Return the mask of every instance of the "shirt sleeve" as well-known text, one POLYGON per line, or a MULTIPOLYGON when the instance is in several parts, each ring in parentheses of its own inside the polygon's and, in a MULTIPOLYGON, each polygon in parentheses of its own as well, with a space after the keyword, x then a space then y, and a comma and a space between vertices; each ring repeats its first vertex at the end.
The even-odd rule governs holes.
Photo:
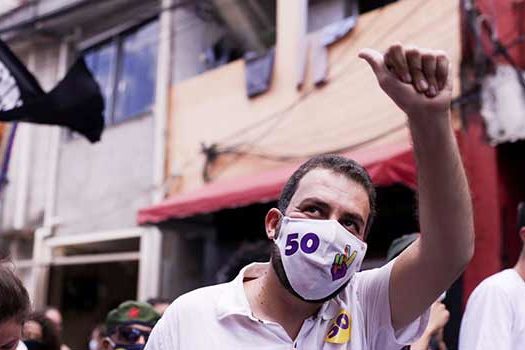
POLYGON ((504 291, 498 285, 487 283, 482 283, 472 294, 468 301, 462 321, 460 331, 459 350, 511 349, 512 308, 509 299, 504 291))
POLYGON ((179 339, 178 335, 179 331, 178 314, 178 309, 175 302, 167 308, 163 316, 154 327, 146 344, 144 350, 180 350, 179 343, 178 344, 179 339))
POLYGON ((424 331, 427 325, 429 317, 430 307, 419 317, 405 327, 396 331, 393 328, 392 321, 389 294, 390 277, 394 260, 381 268, 365 271, 360 274, 357 286, 358 298, 364 314, 367 340, 370 349, 378 350, 391 349, 398 349, 405 345, 409 344, 420 338, 424 331))

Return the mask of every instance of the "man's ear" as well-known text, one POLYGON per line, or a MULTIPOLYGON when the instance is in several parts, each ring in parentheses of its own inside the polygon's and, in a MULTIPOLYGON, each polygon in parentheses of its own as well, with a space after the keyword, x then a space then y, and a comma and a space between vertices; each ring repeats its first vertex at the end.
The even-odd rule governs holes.
POLYGON ((271 208, 266 215, 265 220, 265 226, 267 237, 271 240, 277 238, 278 232, 278 230, 280 226, 280 221, 282 216, 281 212, 277 209, 275 208, 271 208))
POLYGON ((104 338, 101 342, 101 348, 104 350, 112 350, 113 348, 108 338, 104 338))
POLYGON ((524 244, 525 244, 525 226, 524 226, 520 228, 519 233, 521 239, 524 244))

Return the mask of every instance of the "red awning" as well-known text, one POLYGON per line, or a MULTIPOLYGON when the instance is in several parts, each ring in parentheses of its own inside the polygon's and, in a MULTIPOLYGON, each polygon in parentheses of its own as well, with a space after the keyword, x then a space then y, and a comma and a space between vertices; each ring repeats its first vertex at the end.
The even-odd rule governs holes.
MULTIPOLYGON (((272 201, 278 199, 283 186, 298 165, 296 164, 254 175, 214 182, 203 186, 197 190, 172 196, 159 204, 139 210, 137 219, 139 224, 157 223, 174 218, 183 218, 195 215, 214 212, 222 209, 246 206, 251 204, 272 201)), ((386 186, 398 183, 402 183, 412 188, 416 187, 416 172, 410 144, 406 141, 401 144, 369 150, 352 152, 345 155, 365 166, 375 184, 379 186, 386 186)))

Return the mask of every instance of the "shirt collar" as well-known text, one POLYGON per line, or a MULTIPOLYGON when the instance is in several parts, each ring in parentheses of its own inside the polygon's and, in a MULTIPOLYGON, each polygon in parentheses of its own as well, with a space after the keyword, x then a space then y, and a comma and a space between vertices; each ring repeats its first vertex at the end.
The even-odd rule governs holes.
POLYGON ((220 320, 231 315, 243 315, 251 318, 253 317, 248 300, 247 299, 243 284, 246 279, 253 279, 261 276, 268 267, 270 263, 253 263, 244 267, 233 281, 227 283, 227 287, 219 298, 217 306, 217 315, 220 320))
MULTIPOLYGON (((219 298, 217 305, 217 315, 219 320, 232 315, 243 315, 250 318, 254 318, 248 301, 246 295, 243 283, 246 280, 261 277, 267 268, 269 268, 269 263, 253 263, 244 267, 233 281, 227 283, 227 287, 219 298)), ((325 320, 330 320, 336 317, 342 306, 339 296, 336 297, 324 303, 319 311, 318 316, 322 317, 325 320)))
POLYGON ((341 308, 340 301, 338 296, 335 296, 337 297, 331 299, 323 304, 320 310, 319 311, 318 315, 325 320, 330 320, 336 317, 341 308))

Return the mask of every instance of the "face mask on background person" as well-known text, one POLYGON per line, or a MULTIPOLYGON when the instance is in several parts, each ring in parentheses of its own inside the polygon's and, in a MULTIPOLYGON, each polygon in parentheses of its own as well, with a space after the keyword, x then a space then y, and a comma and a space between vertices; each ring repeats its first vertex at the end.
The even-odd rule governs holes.
POLYGON ((360 268, 368 246, 348 231, 337 220, 317 220, 283 217, 278 237, 274 241, 280 251, 281 259, 285 274, 293 290, 305 300, 312 301, 325 299, 347 283, 360 268))
POLYGON ((99 345, 97 340, 95 339, 91 339, 89 342, 89 350, 96 350, 98 349, 98 345, 99 345))

